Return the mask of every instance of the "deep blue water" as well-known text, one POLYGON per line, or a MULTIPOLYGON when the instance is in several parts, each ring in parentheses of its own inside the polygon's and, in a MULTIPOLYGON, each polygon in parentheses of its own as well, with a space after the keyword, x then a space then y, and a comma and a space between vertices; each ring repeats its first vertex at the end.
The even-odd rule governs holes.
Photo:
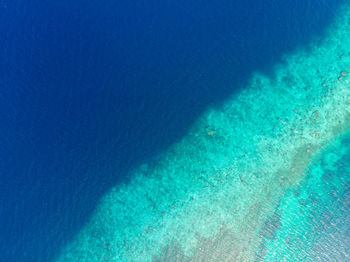
POLYGON ((337 13, 342 0, 285 0, 281 1, 233 0, 211 1, 199 0, 157 1, 97 0, 85 1, 51 0, 0 0, 0 246, 0 261, 51 261, 84 225, 103 195, 112 187, 119 183, 128 183, 128 172, 132 167, 162 151, 184 135, 191 124, 208 106, 218 105, 230 95, 242 87, 252 71, 259 70, 267 73, 283 54, 305 46, 313 40, 319 38, 337 13))

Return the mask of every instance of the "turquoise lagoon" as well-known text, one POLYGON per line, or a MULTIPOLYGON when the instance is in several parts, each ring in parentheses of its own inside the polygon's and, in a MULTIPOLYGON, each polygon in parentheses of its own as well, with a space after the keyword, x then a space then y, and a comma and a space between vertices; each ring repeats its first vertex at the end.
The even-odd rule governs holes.
POLYGON ((350 145, 347 134, 350 127, 350 7, 343 6, 342 12, 323 38, 313 43, 307 48, 285 56, 282 64, 275 66, 273 76, 267 76, 258 72, 253 73, 244 89, 227 100, 221 108, 209 109, 199 118, 185 137, 166 151, 133 171, 130 184, 117 186, 102 199, 95 213, 73 242, 62 251, 58 261, 213 261, 342 261, 350 260, 343 245, 350 241, 342 232, 350 230, 344 221, 349 221, 346 203, 349 199, 348 192, 350 164, 346 161, 350 145), (340 244, 338 255, 340 260, 332 260, 329 254, 336 249, 331 243, 340 244), (331 226, 339 223, 338 230, 331 226))

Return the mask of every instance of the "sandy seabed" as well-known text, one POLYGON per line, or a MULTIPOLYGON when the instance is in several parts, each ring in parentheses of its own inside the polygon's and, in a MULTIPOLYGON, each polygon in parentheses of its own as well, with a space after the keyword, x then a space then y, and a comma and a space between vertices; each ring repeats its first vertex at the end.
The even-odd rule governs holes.
MULTIPOLYGON (((325 149, 350 129, 350 8, 343 6, 343 12, 328 30, 324 38, 312 44, 308 50, 301 50, 284 58, 284 63, 275 66, 273 75, 267 76, 257 72, 253 74, 247 86, 238 94, 227 100, 221 108, 208 110, 194 124, 187 136, 163 153, 133 171, 131 183, 125 185, 119 185, 104 197, 92 218, 75 239, 62 253, 58 261, 219 261, 253 261, 257 260, 280 261, 272 240, 265 237, 266 225, 273 219, 277 209, 288 207, 290 190, 296 190, 306 177, 309 167, 325 149)), ((280 223, 283 223, 285 217, 281 216, 280 223)))

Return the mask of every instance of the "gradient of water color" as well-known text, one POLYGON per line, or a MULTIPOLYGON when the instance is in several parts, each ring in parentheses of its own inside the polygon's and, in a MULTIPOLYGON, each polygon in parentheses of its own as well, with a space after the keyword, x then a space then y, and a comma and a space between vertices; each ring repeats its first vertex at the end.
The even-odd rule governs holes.
POLYGON ((273 76, 267 76, 258 72, 253 75, 246 88, 224 103, 220 108, 210 109, 199 118, 185 137, 166 151, 134 170, 129 184, 116 186, 101 201, 96 212, 74 241, 62 253, 59 261, 252 261, 323 261, 336 256, 337 261, 346 261, 349 257, 348 224, 341 222, 348 220, 349 195, 348 160, 349 143, 345 136, 350 126, 350 40, 350 7, 344 5, 335 23, 329 28, 325 37, 306 48, 285 56, 283 63, 275 66, 273 76), (341 245, 330 251, 332 245, 341 245), (338 241, 343 234, 343 242, 338 241))
POLYGON ((299 0, 267 1, 245 0, 237 1, 159 0, 91 0, 55 0, 51 1, 33 0, 1 0, 0 5, 0 223, 0 261, 46 262, 54 260, 90 220, 102 197, 118 184, 127 184, 134 174, 131 170, 143 163, 149 163, 148 159, 161 154, 185 136, 198 117, 208 108, 219 107, 234 94, 247 86, 252 72, 259 71, 271 76, 273 65, 280 62, 282 56, 323 37, 326 29, 336 16, 344 0, 299 0))

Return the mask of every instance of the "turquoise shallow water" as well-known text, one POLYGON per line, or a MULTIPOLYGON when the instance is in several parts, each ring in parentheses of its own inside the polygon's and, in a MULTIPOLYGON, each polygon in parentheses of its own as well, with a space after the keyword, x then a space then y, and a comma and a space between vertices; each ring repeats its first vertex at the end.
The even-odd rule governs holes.
POLYGON ((306 178, 298 185, 287 191, 272 219, 268 220, 263 231, 264 243, 262 246, 261 253, 257 256, 259 261, 350 261, 350 255, 349 249, 350 245, 350 198, 350 178, 349 174, 350 168, 350 145, 349 134, 336 141, 316 158, 306 172, 306 178))
MULTIPOLYGON (((59 261, 253 261, 326 261, 330 246, 342 231, 338 232, 332 228, 331 217, 347 219, 346 206, 340 199, 348 199, 346 195, 347 181, 345 160, 348 150, 348 140, 342 138, 350 128, 350 83, 349 79, 350 67, 350 8, 345 5, 336 22, 329 28, 326 37, 307 48, 285 56, 284 63, 275 66, 273 76, 266 76, 258 72, 254 73, 245 89, 227 101, 221 108, 211 109, 202 115, 183 139, 162 154, 132 171, 132 181, 127 185, 117 186, 102 199, 95 214, 73 242, 62 253, 59 261)), ((346 252, 339 252, 339 256, 346 259, 346 252)), ((345 223, 342 230, 348 230, 345 223)))

